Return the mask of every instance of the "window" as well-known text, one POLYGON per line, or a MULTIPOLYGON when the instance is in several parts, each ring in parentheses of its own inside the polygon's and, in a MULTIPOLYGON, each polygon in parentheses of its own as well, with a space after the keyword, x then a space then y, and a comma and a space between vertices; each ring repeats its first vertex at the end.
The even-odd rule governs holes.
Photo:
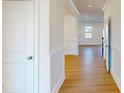
POLYGON ((91 39, 92 37, 92 26, 88 25, 86 25, 85 28, 85 39, 91 39))

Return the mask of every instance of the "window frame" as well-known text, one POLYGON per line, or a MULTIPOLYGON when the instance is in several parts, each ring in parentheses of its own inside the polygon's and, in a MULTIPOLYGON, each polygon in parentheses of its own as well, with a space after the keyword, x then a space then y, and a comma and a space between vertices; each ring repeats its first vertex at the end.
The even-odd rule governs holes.
POLYGON ((92 32, 93 34, 93 29, 92 25, 85 25, 84 30, 85 28, 84 33, 84 38, 86 39, 92 39, 93 37, 92 32), (92 27, 90 29, 92 30, 90 31, 86 31, 86 27, 92 27), (91 34, 91 38, 87 38, 89 37, 86 38, 86 33, 87 34, 91 34))

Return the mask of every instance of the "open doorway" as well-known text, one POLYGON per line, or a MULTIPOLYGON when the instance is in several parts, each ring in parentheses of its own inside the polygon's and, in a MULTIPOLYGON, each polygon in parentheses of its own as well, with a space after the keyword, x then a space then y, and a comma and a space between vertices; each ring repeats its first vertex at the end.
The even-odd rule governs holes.
MULTIPOLYGON (((109 74, 108 71, 110 71, 111 52, 110 47, 111 38, 110 34, 110 23, 108 20, 106 24, 103 22, 107 19, 104 18, 105 14, 104 13, 104 8, 107 1, 108 0, 102 0, 100 1, 96 0, 91 2, 87 0, 69 0, 68 2, 67 1, 65 2, 69 4, 65 4, 67 10, 69 11, 70 15, 74 16, 75 20, 77 20, 77 24, 75 25, 77 28, 75 32, 77 32, 76 34, 72 32, 73 27, 75 27, 70 23, 75 22, 68 16, 68 18, 64 21, 66 22, 67 20, 69 21, 68 24, 67 23, 65 24, 66 28, 64 30, 68 31, 64 34, 67 35, 67 33, 69 33, 68 36, 70 35, 72 41, 74 37, 71 37, 75 35, 78 37, 78 55, 73 54, 70 52, 66 52, 65 59, 65 65, 66 79, 59 92, 60 93, 82 93, 82 91, 86 93, 89 93, 96 92, 96 90, 100 93, 115 92, 120 93, 118 88, 110 72, 109 74), (107 62, 105 63, 104 64, 103 60, 105 57, 107 62), (112 86, 108 86, 105 84, 110 84, 111 81, 112 86), (71 29, 67 29, 67 27, 69 28, 71 29), (106 55, 106 56, 103 55, 107 54, 106 55), (114 88, 111 87, 114 86, 114 88), (70 18, 70 20, 69 20, 68 19, 70 18)), ((68 50, 69 48, 71 49, 70 51, 77 48, 71 46, 73 46, 77 44, 75 43, 69 43, 70 41, 66 44, 68 44, 68 50)), ((66 45, 65 48, 67 47, 66 45)))

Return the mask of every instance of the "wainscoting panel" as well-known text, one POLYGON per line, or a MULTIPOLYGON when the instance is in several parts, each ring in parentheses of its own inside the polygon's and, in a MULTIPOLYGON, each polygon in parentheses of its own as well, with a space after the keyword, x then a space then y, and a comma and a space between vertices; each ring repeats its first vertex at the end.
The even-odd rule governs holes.
POLYGON ((64 47, 60 47, 62 48, 56 49, 57 50, 52 53, 50 58, 51 62, 51 66, 50 70, 51 68, 50 72, 51 70, 51 76, 50 74, 51 78, 51 93, 57 93, 59 90, 61 86, 65 79, 65 73, 64 69, 65 71, 64 66, 64 47))
POLYGON ((120 90, 121 90, 121 49, 120 49, 116 47, 112 46, 112 59, 111 72, 114 79, 116 83, 120 90))
POLYGON ((65 55, 78 55, 78 41, 76 40, 65 40, 65 55))

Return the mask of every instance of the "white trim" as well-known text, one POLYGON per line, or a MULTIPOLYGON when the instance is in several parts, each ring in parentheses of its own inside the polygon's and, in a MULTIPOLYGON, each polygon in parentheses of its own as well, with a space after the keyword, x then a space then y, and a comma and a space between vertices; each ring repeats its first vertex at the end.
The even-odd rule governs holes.
POLYGON ((114 48, 119 51, 121 51, 121 48, 120 48, 116 46, 112 45, 111 44, 112 48, 114 48))
POLYGON ((116 83, 120 91, 121 91, 121 83, 118 78, 116 74, 117 73, 113 73, 115 72, 111 70, 110 73, 111 71, 112 76, 116 83))
POLYGON ((39 55, 37 54, 39 54, 38 50, 39 52, 39 38, 38 31, 39 33, 38 24, 39 26, 38 21, 38 12, 39 10, 38 11, 39 7, 38 3, 39 5, 38 1, 40 0, 34 0, 34 49, 35 47, 34 52, 35 59, 34 66, 34 93, 40 93, 38 92, 39 90, 39 71, 38 73, 39 69, 39 65, 38 67, 39 60, 37 59, 39 59, 39 55))
POLYGON ((33 3, 33 1, 17 1, 16 0, 14 1, 15 0, 11 1, 7 0, 9 1, 5 0, 7 1, 2 1, 2 4, 5 5, 11 5, 9 4, 13 5, 17 5, 18 3, 18 6, 26 5, 30 5, 28 6, 32 5, 29 3, 33 3))
POLYGON ((79 14, 80 16, 80 14, 77 8, 73 2, 72 0, 65 0, 65 7, 64 5, 65 10, 66 10, 71 13, 74 17, 77 17, 79 14))
POLYGON ((64 50, 64 46, 63 46, 59 48, 54 51, 51 52, 50 55, 51 56, 58 52, 62 50, 64 50))
POLYGON ((103 45, 98 43, 94 44, 85 44, 79 43, 79 46, 101 46, 103 45))
POLYGON ((76 50, 76 53, 75 51, 73 52, 69 52, 74 50, 66 50, 64 54, 66 55, 70 55, 79 56, 79 53, 77 51, 79 50, 76 50))
POLYGON ((79 54, 78 44, 79 46, 78 41, 79 40, 73 39, 69 39, 67 40, 63 40, 65 41, 64 44, 65 44, 64 53, 66 55, 73 55, 78 56, 79 54))
POLYGON ((106 8, 109 4, 111 0, 107 0, 102 10, 105 11, 106 8))
POLYGON ((58 92, 62 85, 65 79, 65 75, 63 74, 57 83, 52 91, 52 93, 58 93, 58 92))
POLYGON ((63 41, 73 41, 78 42, 78 40, 72 39, 67 39, 63 41))
POLYGON ((77 15, 81 15, 80 14, 76 6, 72 0, 69 0, 69 2, 75 11, 77 15))

